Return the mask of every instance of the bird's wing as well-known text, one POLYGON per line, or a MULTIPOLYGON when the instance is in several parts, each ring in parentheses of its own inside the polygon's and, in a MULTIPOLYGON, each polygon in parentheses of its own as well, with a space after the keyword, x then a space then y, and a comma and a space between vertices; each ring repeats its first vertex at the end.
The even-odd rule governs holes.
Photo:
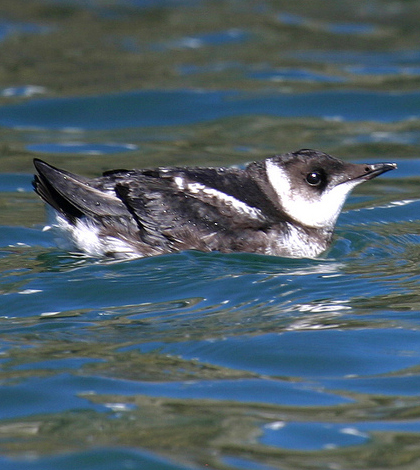
POLYGON ((107 192, 93 186, 91 180, 54 167, 46 163, 41 160, 35 159, 34 163, 38 173, 35 177, 33 185, 36 191, 42 199, 67 217, 79 217, 83 215, 94 216, 128 216, 127 210, 123 202, 116 196, 114 192, 107 192))
POLYGON ((225 175, 219 175, 216 169, 202 169, 205 173, 212 172, 211 176, 206 183, 192 171, 180 169, 161 169, 157 170, 131 172, 132 178, 126 176, 118 181, 116 185, 116 190, 119 196, 125 203, 140 225, 149 225, 152 230, 155 224, 155 231, 172 230, 181 224, 193 223, 200 226, 205 226, 210 230, 219 229, 238 230, 247 228, 256 229, 266 227, 269 221, 260 209, 251 205, 226 191, 217 188, 222 186, 219 180, 225 175))

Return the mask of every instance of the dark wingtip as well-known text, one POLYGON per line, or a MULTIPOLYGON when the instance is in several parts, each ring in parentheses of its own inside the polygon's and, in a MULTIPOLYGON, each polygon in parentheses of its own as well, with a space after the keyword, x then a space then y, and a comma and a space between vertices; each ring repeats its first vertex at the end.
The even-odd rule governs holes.
POLYGON ((40 193, 40 189, 42 184, 41 175, 42 177, 42 166, 47 164, 43 161, 37 158, 34 158, 33 161, 35 168, 38 173, 34 175, 34 179, 32 181, 32 185, 34 189, 38 194, 42 196, 40 193))
POLYGON ((33 163, 36 169, 38 169, 39 166, 43 164, 45 164, 47 163, 42 160, 37 158, 34 158, 33 161, 33 163))
POLYGON ((34 176, 32 183, 34 190, 41 198, 45 202, 62 214, 71 222, 76 218, 84 214, 64 195, 60 191, 57 187, 57 182, 61 176, 68 173, 55 167, 38 158, 34 158, 33 163, 37 172, 34 176))
POLYGON ((39 192, 42 191, 42 187, 48 184, 48 179, 45 174, 45 170, 52 167, 49 164, 38 158, 34 158, 33 163, 38 174, 35 174, 33 179, 32 184, 36 192, 42 197, 44 196, 39 192))
POLYGON ((51 169, 58 170, 57 168, 42 160, 38 158, 34 158, 33 161, 34 166, 38 173, 42 174, 43 170, 46 169, 50 168, 51 169))

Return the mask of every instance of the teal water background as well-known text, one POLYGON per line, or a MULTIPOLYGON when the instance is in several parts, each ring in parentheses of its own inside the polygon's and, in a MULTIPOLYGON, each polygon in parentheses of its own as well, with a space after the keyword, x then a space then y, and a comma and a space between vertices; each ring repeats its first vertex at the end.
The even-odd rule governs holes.
POLYGON ((329 0, 289 1, 3 0, 0 10, 0 462, 1 470, 241 469, 245 470, 348 469, 417 469, 420 463, 420 158, 420 1, 329 0), (170 165, 234 165, 301 148, 316 148, 353 162, 396 161, 399 168, 355 189, 339 218, 333 247, 317 259, 294 260, 253 255, 188 252, 121 262, 92 259, 58 250, 50 232, 42 230, 47 221, 44 206, 31 189, 33 156, 90 177, 112 168, 170 165))

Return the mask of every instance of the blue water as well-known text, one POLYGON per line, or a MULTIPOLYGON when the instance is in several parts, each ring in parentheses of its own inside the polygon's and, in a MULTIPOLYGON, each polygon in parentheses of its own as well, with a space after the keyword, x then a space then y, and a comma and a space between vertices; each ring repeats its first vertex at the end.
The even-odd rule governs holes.
POLYGON ((108 130, 135 127, 187 125, 211 120, 256 114, 293 118, 303 117, 332 118, 352 121, 369 120, 388 122, 420 118, 420 92, 402 93, 395 92, 333 91, 294 94, 272 93, 245 95, 236 92, 212 91, 207 92, 186 90, 176 91, 156 90, 158 91, 139 91, 82 98, 38 99, 15 105, 4 106, 0 121, 0 125, 7 127, 18 127, 60 129, 108 130), (60 115, 56 109, 61 109, 60 115))
MULTIPOLYGON (((420 89, 416 80, 420 66, 417 32, 412 23, 420 4, 413 1, 398 10, 392 1, 356 7, 354 2, 344 2, 347 14, 332 15, 333 2, 319 3, 317 13, 309 4, 287 11, 273 2, 222 2, 131 1, 41 2, 34 23, 49 27, 13 32, 59 45, 69 77, 57 76, 57 87, 42 74, 26 79, 27 63, 21 58, 22 77, 0 83, 0 163, 0 440, 0 467, 7 470, 232 469, 248 470, 417 468, 420 450, 420 265, 420 159, 420 89), (354 162, 396 161, 399 169, 359 186, 349 198, 340 217, 331 249, 316 259, 287 259, 257 255, 186 252, 121 262, 89 258, 59 249, 50 231, 42 231, 47 219, 43 205, 32 191, 32 157, 39 157, 70 170, 95 176, 112 167, 194 164, 238 164, 303 147, 315 147, 354 162), (88 18, 102 43, 122 74, 85 91, 90 78, 80 66, 78 94, 67 62, 81 60, 92 49, 92 36, 64 38, 69 21, 73 28, 88 18), (149 71, 141 68, 134 87, 124 66, 149 60, 153 80, 142 83, 149 71)), ((37 67, 57 67, 54 54, 40 53, 37 67)), ((29 21, 16 13, 16 25, 29 21)), ((4 48, 15 47, 3 37, 4 48)))
POLYGON ((278 19, 281 23, 292 26, 299 26, 305 28, 311 28, 323 30, 332 33, 342 35, 360 35, 371 34, 375 32, 375 27, 373 24, 362 22, 343 22, 341 23, 318 21, 312 18, 307 18, 299 15, 283 12, 278 15, 278 19))

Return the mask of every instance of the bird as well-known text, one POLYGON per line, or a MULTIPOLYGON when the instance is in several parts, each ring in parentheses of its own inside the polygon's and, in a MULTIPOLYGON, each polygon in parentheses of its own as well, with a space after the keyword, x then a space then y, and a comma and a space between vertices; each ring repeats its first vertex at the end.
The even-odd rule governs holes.
POLYGON ((52 223, 46 227, 54 229, 66 243, 65 247, 93 257, 131 258, 153 256, 188 250, 229 253, 242 252, 293 258, 314 258, 328 249, 332 242, 335 225, 346 198, 354 187, 398 167, 395 163, 357 164, 343 161, 317 150, 302 149, 297 151, 273 156, 264 160, 251 162, 243 168, 233 167, 163 167, 130 170, 120 169, 106 171, 99 177, 89 179, 55 167, 39 159, 33 159, 36 172, 33 182, 34 191, 53 209, 52 223))

